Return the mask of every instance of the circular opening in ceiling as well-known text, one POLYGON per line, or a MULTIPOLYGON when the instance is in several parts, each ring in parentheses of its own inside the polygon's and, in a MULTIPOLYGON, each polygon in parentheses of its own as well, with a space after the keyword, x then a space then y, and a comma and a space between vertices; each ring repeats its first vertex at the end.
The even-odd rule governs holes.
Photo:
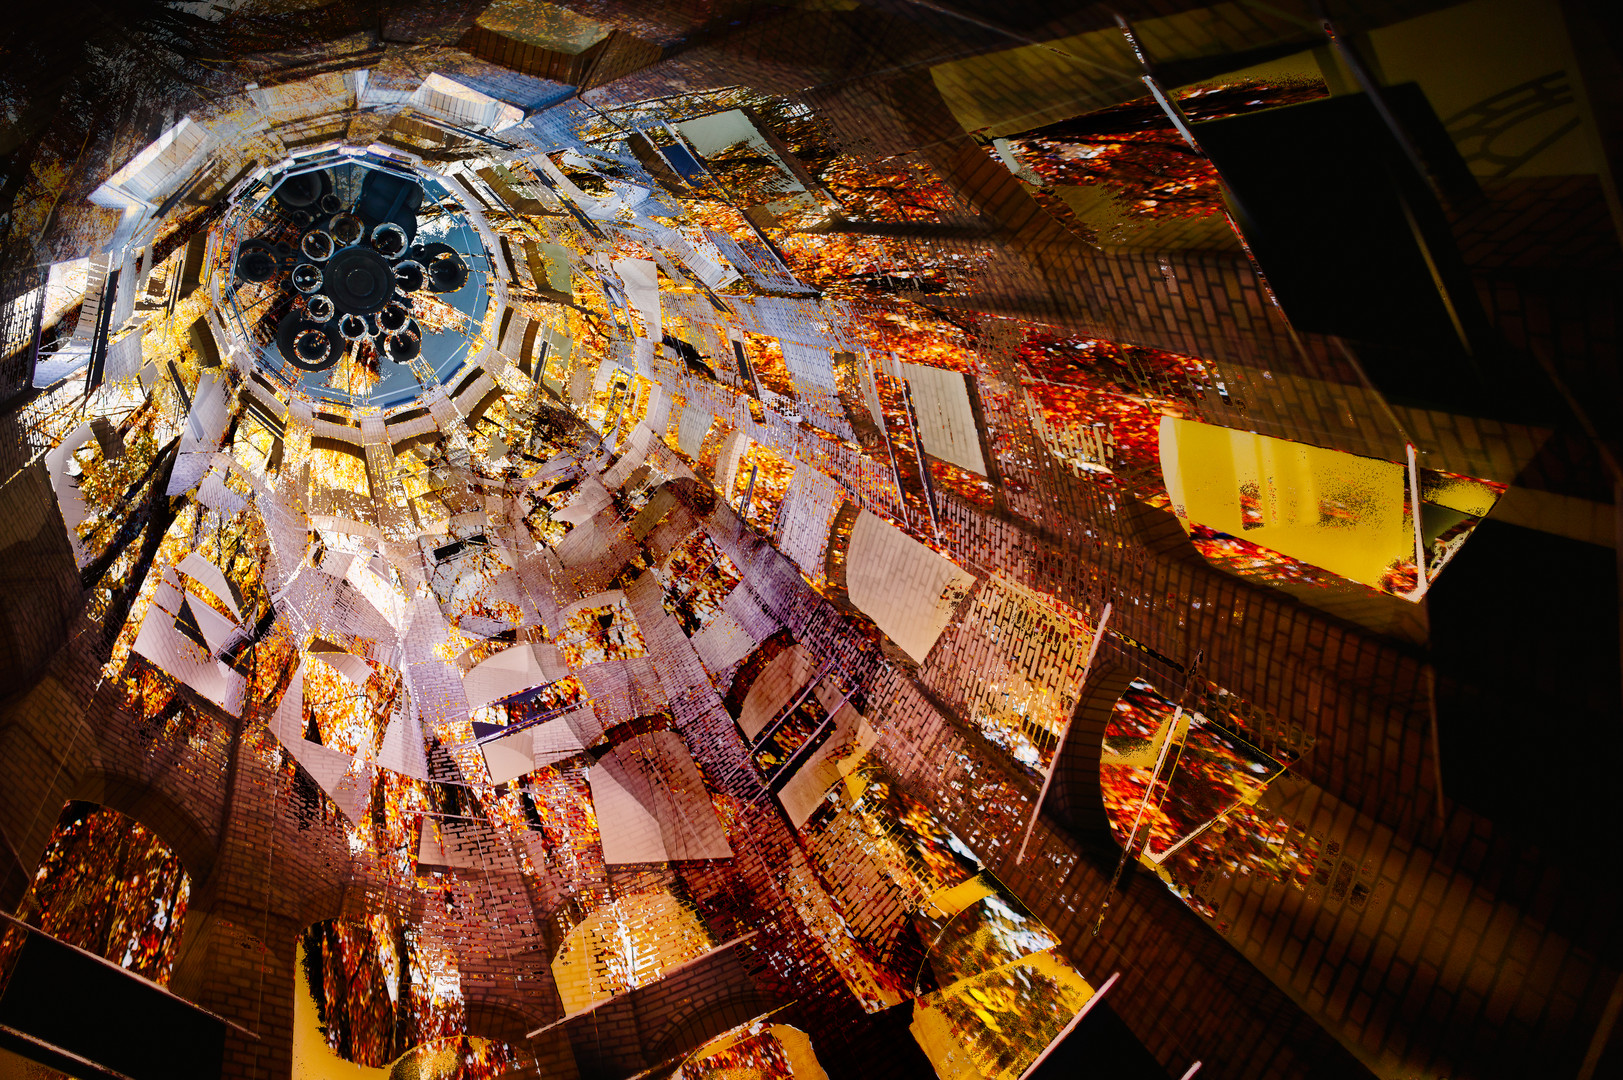
POLYGON ((334 152, 320 168, 316 157, 303 159, 299 176, 247 185, 217 226, 223 250, 233 253, 238 271, 226 322, 271 379, 293 395, 330 405, 366 405, 388 409, 418 399, 425 387, 448 381, 472 358, 480 334, 493 334, 495 264, 478 221, 478 213, 435 173, 413 172, 395 160, 334 152), (371 348, 348 349, 370 339, 371 348))

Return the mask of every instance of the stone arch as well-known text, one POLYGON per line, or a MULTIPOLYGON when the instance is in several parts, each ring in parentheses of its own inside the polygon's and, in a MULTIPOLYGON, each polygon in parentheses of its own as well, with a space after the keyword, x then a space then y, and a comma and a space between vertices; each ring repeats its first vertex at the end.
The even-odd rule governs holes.
MULTIPOLYGON (((385 939, 380 942, 379 927, 369 926, 366 918, 342 917, 317 921, 295 931, 293 986, 296 997, 295 1012, 305 1036, 325 1044, 326 1050, 339 1059, 368 1070, 388 1070, 397 1060, 437 1036, 422 1037, 423 1032, 404 1029, 398 1024, 402 1006, 388 989, 389 965, 402 973, 412 962, 402 950, 405 921, 388 922, 381 929, 385 939), (335 986, 329 974, 336 969, 346 973, 335 986)), ((472 1003, 463 998, 464 1009, 472 1003)))
POLYGON ((846 566, 852 529, 861 510, 860 505, 846 499, 838 507, 832 520, 823 550, 824 576, 835 588, 841 597, 846 597, 848 593, 846 566))
MULTIPOLYGON (((537 1018, 527 1017, 511 1005, 463 990, 460 1032, 414 1031, 412 1041, 402 1044, 397 1003, 387 1003, 387 1012, 377 1009, 387 991, 375 980, 371 994, 355 995, 353 979, 345 981, 350 990, 340 1000, 323 995, 320 1006, 309 978, 314 970, 306 949, 310 932, 342 924, 358 930, 358 920, 338 918, 311 923, 292 934, 304 963, 289 966, 294 1007, 294 1043, 320 1058, 329 1055, 334 1068, 325 1075, 381 1080, 411 1080, 423 1074, 424 1062, 447 1048, 476 1049, 498 1063, 507 1053, 516 1057, 507 1064, 524 1068, 528 1030, 536 1026, 537 1018), (340 1047, 328 1041, 335 1009, 342 1010, 340 1047)), ((349 962, 358 961, 362 968, 376 963, 372 975, 382 976, 381 956, 363 949, 362 954, 349 953, 349 962)), ((520 1075, 505 1070, 500 1075, 520 1075)))
POLYGON ((730 715, 737 718, 741 711, 745 699, 765 669, 784 651, 795 645, 794 635, 786 628, 780 628, 758 644, 754 650, 745 657, 736 670, 723 703, 730 715))
POLYGON ((522 1046, 526 1044, 528 1032, 544 1022, 534 1017, 526 1017, 508 1004, 479 997, 465 996, 466 1035, 471 1038, 479 1038, 505 1042, 515 1046, 522 1046))
POLYGON ((736 426, 726 420, 718 419, 708 428, 700 444, 699 452, 694 458, 694 473, 708 482, 720 502, 719 485, 729 464, 727 460, 741 453, 735 434, 736 426))
POLYGON ((212 875, 217 851, 215 830, 201 822, 181 803, 145 780, 102 770, 91 770, 82 775, 70 790, 68 800, 95 803, 117 812, 149 829, 176 853, 195 887, 201 886, 212 875))
POLYGON ((735 717, 746 738, 753 742, 771 722, 795 703, 819 676, 820 663, 813 653, 803 645, 798 644, 782 651, 758 673, 741 698, 739 714, 735 717))
POLYGON ((747 433, 741 430, 733 429, 724 438, 719 449, 715 469, 715 487, 721 500, 731 506, 731 492, 737 481, 741 461, 751 441, 747 433))
POLYGON ((684 1014, 674 1017, 661 1028, 649 1042, 645 1057, 652 1062, 662 1062, 693 1050, 715 1037, 776 1008, 778 1003, 756 990, 740 991, 728 987, 709 999, 701 998, 684 1014))
POLYGON ((1103 800, 1099 772, 1103 737, 1116 703, 1136 675, 1127 669, 1100 666, 1094 669, 1083 690, 1072 719, 1064 750, 1054 765, 1055 777, 1045 809, 1081 839, 1112 845, 1110 825, 1103 800))
POLYGON ((1301 854, 1316 848, 1313 840, 1290 826, 1312 786, 1289 773, 1299 751, 1280 731, 1278 723, 1245 700, 1211 684, 1160 686, 1137 676, 1122 686, 1091 745, 1101 754, 1092 766, 1110 840, 1097 849, 1117 857, 1125 846, 1193 910, 1209 919, 1219 911, 1219 883, 1234 871, 1279 883, 1313 872, 1301 854))

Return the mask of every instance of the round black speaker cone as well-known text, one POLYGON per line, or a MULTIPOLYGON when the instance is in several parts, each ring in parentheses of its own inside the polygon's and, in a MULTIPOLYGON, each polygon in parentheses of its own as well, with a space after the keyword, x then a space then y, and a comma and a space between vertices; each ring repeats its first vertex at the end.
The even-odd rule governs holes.
POLYGON ((261 283, 270 281, 275 275, 278 268, 278 261, 272 252, 263 248, 244 249, 239 255, 236 268, 238 276, 247 281, 261 283))
POLYGON ((426 282, 426 271, 422 265, 412 260, 404 260, 395 264, 396 287, 403 293, 411 293, 422 289, 426 282))
POLYGON ((335 216, 329 224, 329 230, 337 243, 342 246, 348 246, 356 243, 364 236, 365 226, 359 217, 350 213, 342 213, 335 216))
POLYGON ((378 321, 380 328, 387 332, 395 332, 404 328, 409 319, 409 313, 407 307, 399 301, 392 301, 378 314, 378 321))
POLYGON ((321 173, 305 173, 285 179, 275 190, 275 197, 282 205, 291 209, 308 207, 316 204, 324 193, 324 186, 321 173))
POLYGON ((294 348, 300 359, 310 363, 317 363, 326 358, 330 350, 330 343, 325 333, 319 329, 304 329, 295 335, 294 348))
POLYGON ((296 367, 306 371, 322 371, 337 364, 340 346, 336 337, 327 326, 310 321, 304 312, 294 309, 285 315, 277 327, 276 345, 283 358, 296 367))
POLYGON ((323 271, 312 263, 302 263, 294 267, 290 279, 295 288, 300 292, 308 295, 317 292, 323 285, 323 271))
POLYGON ((442 293, 454 292, 463 287, 468 278, 468 267, 456 253, 443 253, 436 257, 427 267, 428 288, 433 292, 442 293))
POLYGON ((335 249, 333 239, 329 233, 320 229, 312 229, 301 238, 300 249, 304 256, 314 262, 322 262, 329 258, 335 249))
POLYGON ((372 247, 386 258, 395 259, 404 254, 408 245, 408 239, 405 232, 399 225, 392 223, 383 223, 374 227, 371 236, 372 247))
POLYGON ((405 363, 421 355, 421 344, 420 339, 417 335, 407 332, 391 333, 386 340, 386 350, 390 358, 396 362, 405 363))
POLYGON ((376 251, 360 245, 353 245, 336 252, 326 263, 327 290, 341 313, 369 314, 382 310, 394 294, 395 278, 393 267, 376 251))

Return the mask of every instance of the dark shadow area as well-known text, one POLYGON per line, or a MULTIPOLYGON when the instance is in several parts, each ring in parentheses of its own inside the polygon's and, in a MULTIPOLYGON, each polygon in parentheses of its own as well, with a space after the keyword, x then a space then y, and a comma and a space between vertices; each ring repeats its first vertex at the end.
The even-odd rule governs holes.
POLYGON ((1168 1075, 1106 1002, 1099 1002, 1078 1025, 1057 1044, 1037 1069, 1030 1074, 1030 1080, 1078 1080, 1083 1077, 1115 1080, 1167 1080, 1168 1075))
POLYGON ((1610 549, 1490 520, 1483 522, 1430 592, 1433 650, 1438 672, 1437 702, 1444 792, 1495 822, 1495 826, 1534 835, 1542 846, 1570 847, 1623 821, 1614 792, 1614 763, 1623 749, 1616 552, 1610 549))

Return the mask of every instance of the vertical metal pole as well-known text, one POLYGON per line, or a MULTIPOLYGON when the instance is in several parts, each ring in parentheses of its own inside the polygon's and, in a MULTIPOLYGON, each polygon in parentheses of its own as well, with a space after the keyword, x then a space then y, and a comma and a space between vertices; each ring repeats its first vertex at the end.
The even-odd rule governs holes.
POLYGON ((879 401, 871 353, 868 357, 869 380, 874 386, 874 398, 881 408, 881 414, 876 418, 883 434, 891 467, 904 526, 910 527, 904 494, 899 475, 899 470, 892 440, 888 427, 888 423, 883 413, 883 403, 879 401))
POLYGON ((749 518, 749 509, 752 501, 753 491, 757 478, 758 464, 752 463, 751 472, 744 497, 740 507, 741 515, 747 524, 749 518))
MULTIPOLYGON (((897 380, 901 385, 904 417, 907 421, 909 434, 913 441, 927 508, 930 515, 932 528, 937 542, 941 542, 941 534, 934 497, 922 446, 913 417, 913 407, 909 388, 905 376, 897 380)), ((891 359, 895 362, 894 352, 891 359)))
POLYGON ((1408 599, 1417 600, 1426 594, 1429 586, 1425 558, 1425 551, 1421 518, 1422 512, 1418 479, 1416 449, 1410 442, 1406 447, 1408 479, 1408 491, 1413 522, 1415 558, 1417 573, 1417 586, 1408 599))

